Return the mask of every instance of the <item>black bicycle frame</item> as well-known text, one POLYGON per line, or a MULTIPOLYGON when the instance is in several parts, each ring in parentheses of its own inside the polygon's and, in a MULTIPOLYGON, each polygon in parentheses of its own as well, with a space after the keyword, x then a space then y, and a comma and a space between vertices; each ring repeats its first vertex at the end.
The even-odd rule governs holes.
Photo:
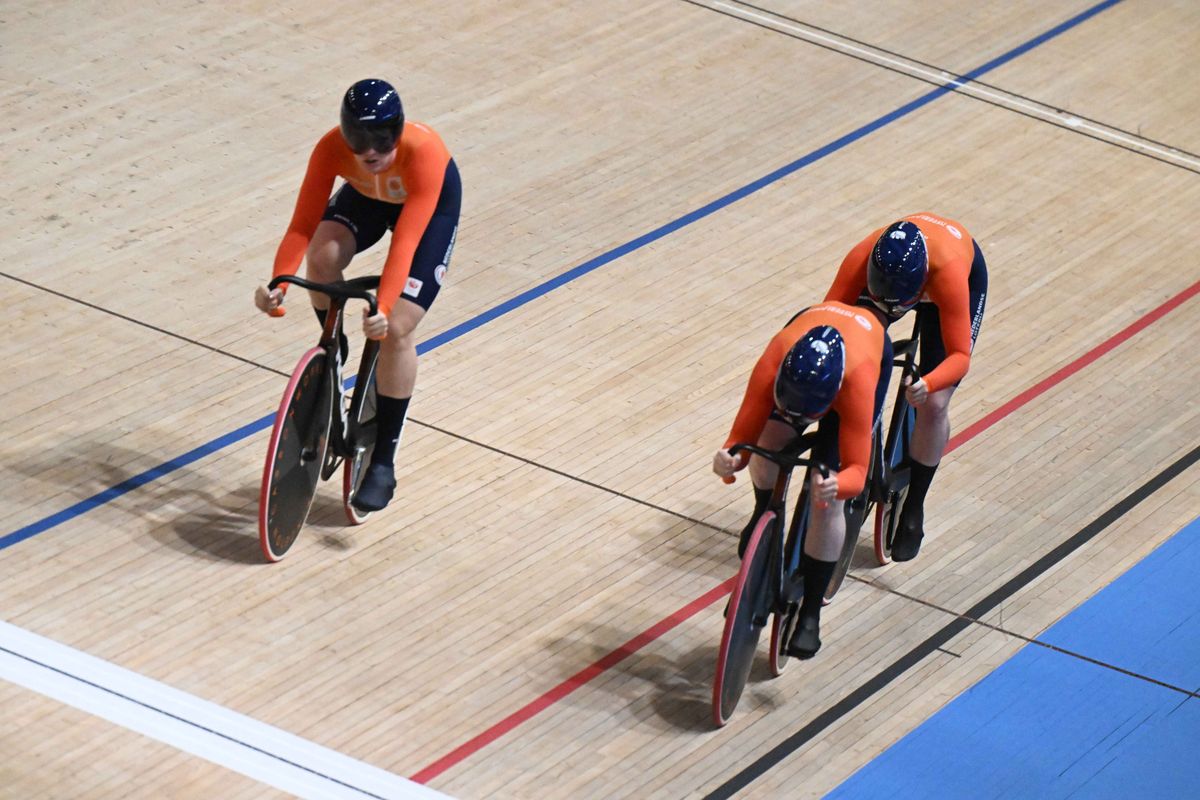
MULTIPOLYGON (((378 311, 376 298, 370 291, 378 288, 380 276, 365 276, 327 284, 318 283, 294 276, 283 275, 271 280, 267 289, 273 290, 285 282, 327 295, 331 301, 318 345, 328 354, 326 378, 335 385, 336 407, 339 411, 334 414, 330 432, 330 449, 335 456, 345 458, 353 456, 359 433, 357 427, 349 420, 357 420, 365 393, 355 392, 348 412, 343 399, 344 387, 339 380, 343 368, 339 336, 342 328, 344 307, 347 300, 359 299, 368 303, 370 315, 374 316, 378 311)), ((356 385, 363 386, 369 378, 369 371, 376 358, 379 344, 377 340, 367 339, 356 379, 356 385)))
POLYGON ((889 493, 908 485, 910 468, 905 464, 895 469, 891 466, 889 455, 894 449, 902 430, 901 415, 908 413, 908 403, 900 401, 904 391, 904 379, 916 377, 915 356, 919 337, 915 333, 911 338, 900 340, 893 344, 894 355, 892 367, 901 367, 899 391, 887 432, 887 440, 883 440, 881 426, 876 424, 873 435, 872 464, 873 478, 868 478, 872 502, 881 503, 887 500, 889 493))
POLYGON ((759 597, 754 598, 754 623, 764 626, 771 612, 783 611, 788 601, 784 592, 788 570, 787 565, 791 561, 789 549, 799 550, 802 546, 802 537, 796 536, 796 530, 801 523, 800 516, 807 487, 803 488, 797 500, 791 531, 786 529, 786 498, 793 469, 800 466, 817 468, 824 478, 828 476, 828 468, 814 458, 805 458, 800 455, 811 450, 816 442, 816 433, 809 433, 798 437, 780 451, 772 451, 746 444, 736 444, 728 451, 735 456, 744 451, 757 455, 774 463, 780 468, 767 509, 777 514, 776 530, 769 545, 771 549, 768 555, 768 580, 759 597))

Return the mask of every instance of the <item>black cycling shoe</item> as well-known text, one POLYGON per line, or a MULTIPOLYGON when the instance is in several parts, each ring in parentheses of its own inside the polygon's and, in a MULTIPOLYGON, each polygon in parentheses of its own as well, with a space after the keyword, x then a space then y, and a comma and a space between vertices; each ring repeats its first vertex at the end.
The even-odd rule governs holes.
POLYGON ((371 512, 380 510, 387 506, 392 498, 396 483, 394 476, 394 467, 371 462, 360 486, 352 501, 354 508, 363 512, 371 512))
POLYGON ((912 560, 918 555, 923 537, 923 511, 911 516, 903 512, 892 542, 891 559, 896 562, 904 562, 912 560))
POLYGON ((819 637, 819 619, 808 616, 800 616, 797 621, 796 626, 787 644, 786 650, 787 654, 802 660, 810 659, 819 651, 821 644, 819 637))

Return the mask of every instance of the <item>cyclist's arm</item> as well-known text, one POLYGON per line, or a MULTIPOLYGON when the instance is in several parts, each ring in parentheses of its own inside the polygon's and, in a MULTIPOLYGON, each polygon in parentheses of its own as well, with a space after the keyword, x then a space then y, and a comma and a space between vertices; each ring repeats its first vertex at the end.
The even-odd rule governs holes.
POLYGON ((867 285, 867 261, 874 239, 869 236, 853 248, 845 257, 825 298, 826 302, 835 301, 853 305, 867 285))
MULTIPOLYGON (((777 335, 768 345, 754 367, 740 408, 728 438, 722 448, 727 449, 736 443, 757 443, 774 407, 774 382, 779 366, 786 352, 777 335)), ((745 465, 749 458, 748 454, 743 453, 739 455, 741 467, 745 465)))
POLYGON ((312 152, 289 227, 277 250, 273 268, 273 276, 294 275, 298 269, 313 235, 322 217, 336 177, 333 155, 326 143, 327 139, 322 139, 312 152))
POLYGON ((844 500, 858 495, 865 485, 871 447, 872 418, 874 410, 876 382, 879 376, 878 359, 861 364, 847 379, 837 399, 835 407, 839 414, 838 427, 838 453, 841 466, 838 472, 838 488, 837 499, 844 500))
POLYGON ((930 287, 930 298, 938 308, 942 339, 945 347, 946 357, 937 367, 924 377, 927 390, 932 393, 953 385, 962 380, 969 368, 971 352, 971 331, 969 291, 966 278, 970 267, 964 268, 960 265, 948 272, 954 279, 939 282, 940 285, 930 287))
POLYGON ((415 252, 437 206, 449 157, 445 150, 437 145, 436 140, 430 139, 413 152, 410 163, 402 174, 407 196, 396 224, 383 270, 378 294, 379 312, 387 316, 406 285, 415 252))

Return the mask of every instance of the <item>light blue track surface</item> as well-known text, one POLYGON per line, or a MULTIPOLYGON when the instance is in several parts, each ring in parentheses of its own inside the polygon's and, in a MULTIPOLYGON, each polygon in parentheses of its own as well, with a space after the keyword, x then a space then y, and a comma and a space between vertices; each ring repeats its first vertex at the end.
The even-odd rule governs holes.
POLYGON ((1037 639, 1085 658, 1031 644, 838 787, 829 798, 1200 798, 1200 699, 1184 692, 1200 692, 1200 591, 1196 575, 1200 557, 1200 518, 1175 535, 1134 567, 1037 639))

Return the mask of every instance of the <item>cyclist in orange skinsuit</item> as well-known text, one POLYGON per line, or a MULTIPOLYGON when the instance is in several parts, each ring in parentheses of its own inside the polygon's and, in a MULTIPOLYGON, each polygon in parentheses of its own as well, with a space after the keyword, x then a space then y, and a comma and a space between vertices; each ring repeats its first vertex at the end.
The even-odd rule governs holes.
POLYGON ((754 443, 766 449, 780 449, 802 432, 807 425, 820 420, 814 455, 831 469, 827 479, 812 471, 810 517, 801 563, 805 593, 794 632, 786 646, 789 654, 810 659, 820 647, 818 614, 845 537, 844 501, 859 494, 864 488, 870 455, 873 427, 881 412, 893 357, 882 314, 872 307, 829 302, 799 312, 769 343, 754 368, 740 409, 725 444, 713 457, 713 472, 726 479, 749 463, 756 507, 739 545, 739 555, 771 496, 779 467, 760 457, 731 456, 728 448, 737 443, 754 443))
MULTIPOLYGON (((390 227, 393 231, 378 291, 378 314, 368 317, 364 309, 364 335, 382 340, 377 370, 377 442, 363 482, 351 503, 363 511, 379 510, 389 502, 395 487, 394 458, 415 384, 417 361, 414 331, 435 298, 444 279, 456 237, 461 200, 461 185, 456 165, 438 135, 426 125, 405 120, 398 93, 384 81, 372 79, 356 82, 343 97, 341 125, 322 136, 313 150, 290 225, 277 251, 273 275, 293 275, 307 254, 307 278, 321 283, 338 281, 355 254, 375 244, 390 227), (330 194, 338 176, 345 181, 331 199, 330 194)), ((283 291, 259 287, 254 298, 259 309, 273 315, 282 314, 283 291)), ((329 305, 327 296, 311 292, 310 298, 322 325, 329 305)), ((342 341, 343 359, 348 344, 342 341)))
POLYGON ((921 337, 920 379, 906 387, 907 399, 917 410, 911 442, 911 482, 892 550, 893 560, 906 562, 917 555, 923 535, 923 503, 950 436, 948 407, 955 389, 969 369, 972 349, 983 320, 987 289, 987 268, 981 249, 960 223, 926 212, 912 215, 868 235, 847 254, 825 299, 830 301, 874 303, 892 323, 914 307, 919 308, 916 325, 921 337))

